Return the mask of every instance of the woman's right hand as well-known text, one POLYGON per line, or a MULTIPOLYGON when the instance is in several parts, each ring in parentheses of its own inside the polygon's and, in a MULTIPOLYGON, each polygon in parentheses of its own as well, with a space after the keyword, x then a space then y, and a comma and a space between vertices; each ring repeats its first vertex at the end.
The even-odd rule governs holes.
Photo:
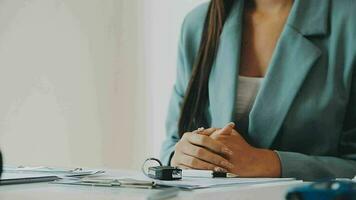
MULTIPOLYGON (((222 143, 213 139, 207 135, 202 134, 198 134, 195 132, 188 132, 183 135, 180 141, 176 145, 174 154, 171 160, 171 165, 177 167, 185 169, 190 169, 211 170, 223 172, 226 172, 235 167, 224 157, 230 157, 234 153, 222 143)), ((214 132, 216 129, 211 128, 204 131, 205 132, 214 132)))

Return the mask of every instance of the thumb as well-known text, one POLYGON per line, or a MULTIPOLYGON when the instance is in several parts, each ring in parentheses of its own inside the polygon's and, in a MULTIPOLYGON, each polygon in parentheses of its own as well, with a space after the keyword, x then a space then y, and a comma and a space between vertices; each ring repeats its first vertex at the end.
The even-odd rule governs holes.
POLYGON ((225 126, 225 127, 218 131, 218 134, 221 135, 229 135, 231 134, 233 129, 234 129, 235 125, 235 123, 233 122, 231 122, 226 125, 225 126))

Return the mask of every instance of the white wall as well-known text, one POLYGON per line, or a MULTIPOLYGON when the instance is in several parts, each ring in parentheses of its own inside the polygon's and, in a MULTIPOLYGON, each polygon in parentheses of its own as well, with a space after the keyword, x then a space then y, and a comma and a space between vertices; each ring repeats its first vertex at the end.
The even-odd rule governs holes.
POLYGON ((175 75, 176 49, 180 25, 185 13, 201 1, 176 0, 11 0, 0 0, 0 145, 7 164, 16 165, 85 166, 91 167, 138 168, 144 158, 150 155, 158 156, 160 144, 164 136, 164 123, 168 101, 175 75))
POLYGON ((152 143, 154 155, 158 156, 162 142, 165 136, 164 122, 165 122, 169 100, 172 89, 176 77, 176 61, 179 35, 180 33, 181 25, 186 14, 193 8, 207 0, 151 0, 149 1, 144 1, 145 15, 145 59, 146 69, 148 69, 147 76, 148 89, 149 93, 147 101, 148 103, 147 121, 150 132, 150 145, 152 143))

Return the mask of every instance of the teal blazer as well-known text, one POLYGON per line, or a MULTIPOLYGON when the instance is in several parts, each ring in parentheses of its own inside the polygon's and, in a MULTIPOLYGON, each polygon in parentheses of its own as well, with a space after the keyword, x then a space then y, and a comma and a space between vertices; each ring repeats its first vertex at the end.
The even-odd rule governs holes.
MULTIPOLYGON (((265 78, 250 114, 248 132, 245 137, 253 146, 277 150, 282 166, 282 177, 294 177, 307 180, 330 177, 352 177, 356 175, 356 11, 356 0, 295 0, 292 10, 278 42, 265 78)), ((243 11, 245 0, 235 0, 232 10, 224 26, 216 59, 209 79, 209 109, 207 113, 209 121, 208 127, 222 127, 227 123, 235 120, 235 102, 240 59, 243 11)), ((179 48, 177 77, 170 102, 166 126, 167 137, 162 148, 161 158, 163 162, 168 163, 174 150, 174 146, 179 140, 177 125, 180 114, 180 108, 191 74, 193 64, 199 48, 204 22, 209 5, 205 3, 188 14, 183 24, 179 48)))

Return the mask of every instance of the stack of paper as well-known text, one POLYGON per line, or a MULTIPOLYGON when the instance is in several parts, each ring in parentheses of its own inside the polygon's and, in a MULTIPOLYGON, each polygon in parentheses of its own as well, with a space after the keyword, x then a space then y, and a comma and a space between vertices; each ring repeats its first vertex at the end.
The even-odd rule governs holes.
POLYGON ((43 174, 48 174, 62 178, 65 177, 81 177, 91 175, 96 175, 105 173, 105 171, 101 170, 88 170, 81 168, 69 169, 65 169, 46 167, 6 167, 4 170, 5 173, 19 173, 24 174, 29 173, 36 174, 34 173, 43 174))
POLYGON ((31 183, 42 182, 49 182, 60 179, 79 178, 95 175, 99 175, 105 172, 101 170, 86 170, 79 168, 70 170, 60 169, 45 167, 6 167, 2 176, 0 180, 0 185, 15 184, 31 183))

